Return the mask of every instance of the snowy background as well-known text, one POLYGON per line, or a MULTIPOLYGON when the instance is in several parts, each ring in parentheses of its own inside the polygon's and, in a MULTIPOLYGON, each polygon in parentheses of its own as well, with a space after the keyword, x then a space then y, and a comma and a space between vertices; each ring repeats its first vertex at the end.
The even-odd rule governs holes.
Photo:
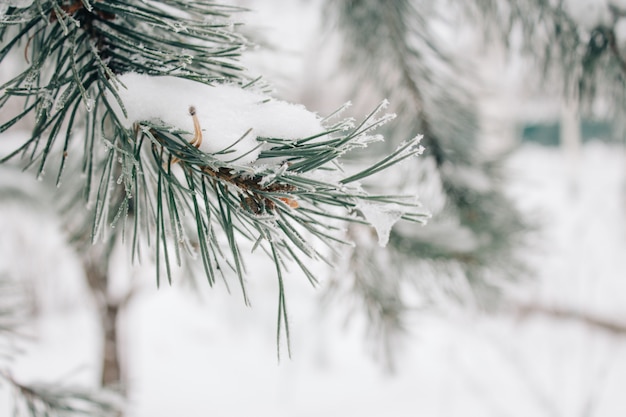
MULTIPOLYGON (((236 294, 228 295, 222 288, 201 290, 201 298, 181 286, 153 290, 153 277, 134 271, 147 287, 130 305, 123 324, 131 390, 130 416, 156 416, 178 415, 369 416, 626 416, 626 337, 579 321, 513 312, 493 317, 465 311, 445 315, 416 313, 411 332, 398 351, 396 374, 389 374, 373 357, 357 320, 346 326, 344 312, 327 313, 321 309, 318 296, 303 277, 293 276, 288 284, 289 305, 292 324, 293 358, 277 362, 275 340, 275 292, 271 267, 259 261, 256 270, 267 272, 267 281, 262 273, 251 280, 253 308, 246 308, 236 294)), ((537 270, 536 283, 525 286, 525 297, 551 307, 568 307, 622 324, 626 323, 626 235, 624 189, 625 157, 621 146, 591 143, 583 148, 575 179, 568 176, 568 161, 559 149, 525 145, 513 156, 509 166, 512 194, 527 212, 540 213, 545 225, 533 251, 529 255, 529 264, 537 270)), ((17 378, 90 385, 97 379, 99 346, 96 314, 87 302, 79 302, 65 294, 64 304, 58 301, 33 324, 34 341, 19 343, 26 353, 17 357, 12 367, 17 378)), ((55 291, 55 281, 82 297, 78 265, 60 239, 53 221, 2 206, 2 254, 32 257, 30 274, 47 286, 44 291, 55 291)), ((5 389, 0 400, 0 415, 9 416, 9 397, 5 389)), ((11 258, 2 258, 2 269, 10 268, 11 258)))
MULTIPOLYGON (((124 360, 131 389, 128 415, 140 417, 225 415, 232 416, 510 416, 626 416, 626 333, 582 320, 547 314, 527 314, 519 308, 494 315, 454 308, 437 312, 420 312, 413 315, 409 334, 398 348, 396 373, 387 372, 363 336, 364 323, 357 317, 346 323, 347 309, 323 309, 319 292, 309 286, 305 277, 292 273, 287 283, 287 299, 291 322, 293 358, 276 359, 276 292, 273 266, 263 259, 249 258, 248 268, 256 274, 248 281, 253 307, 245 307, 239 293, 228 294, 222 286, 190 288, 188 280, 156 291, 151 268, 134 268, 131 277, 142 288, 122 316, 124 360)), ((626 328, 626 152, 623 145, 591 141, 574 154, 558 148, 523 143, 507 163, 508 191, 523 211, 543 225, 525 256, 534 278, 513 292, 521 304, 538 304, 556 311, 569 311, 626 328)), ((97 314, 82 280, 80 262, 65 242, 57 220, 43 209, 9 201, 0 203, 0 273, 22 277, 32 285, 40 315, 24 330, 33 338, 16 341, 13 348, 23 351, 10 363, 15 379, 94 387, 98 377, 100 345, 97 314)), ((314 87, 301 81, 309 78, 311 57, 296 54, 312 44, 306 35, 316 24, 315 14, 290 2, 277 9, 261 10, 250 19, 281 30, 267 35, 289 40, 282 51, 252 56, 249 64, 262 72, 276 67, 270 79, 285 98, 298 102, 307 98, 314 87)), ((491 116, 508 123, 519 107, 496 105, 512 103, 520 91, 501 81, 500 95, 485 97, 483 107, 501 112, 491 116)), ((311 98, 312 110, 323 111, 341 104, 343 97, 311 98)), ((0 385, 0 417, 11 414, 11 393, 0 385)), ((21 181, 28 190, 37 190, 38 184, 27 175, 21 181)), ((125 251, 117 254, 117 265, 127 264, 125 251)), ((323 266, 316 267, 321 280, 329 273, 323 266)), ((2 171, 0 179, 9 182, 8 172, 2 171)))

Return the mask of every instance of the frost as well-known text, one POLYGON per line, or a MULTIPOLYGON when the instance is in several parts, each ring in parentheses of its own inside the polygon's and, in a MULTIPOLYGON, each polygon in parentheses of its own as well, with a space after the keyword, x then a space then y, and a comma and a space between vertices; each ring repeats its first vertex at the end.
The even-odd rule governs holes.
POLYGON ((95 103, 95 101, 94 99, 90 97, 86 97, 84 101, 85 107, 87 112, 89 112, 93 111, 95 103))
POLYGON ((177 33, 180 32, 188 32, 188 30, 186 26, 179 22, 175 22, 169 26, 177 33))
POLYGON ((384 247, 387 245, 389 238, 391 229, 396 222, 405 214, 406 210, 402 207, 396 204, 380 204, 365 202, 360 202, 356 207, 363 215, 366 221, 370 223, 375 229, 377 233, 379 246, 384 247))
POLYGON ((227 162, 235 162, 240 165, 251 164, 256 160, 263 146, 262 138, 276 138, 294 140, 320 134, 325 130, 316 114, 310 112, 300 105, 296 105, 274 99, 264 94, 234 85, 225 84, 212 86, 189 80, 170 76, 154 77, 132 73, 118 77, 122 86, 118 92, 124 104, 128 117, 123 117, 121 109, 116 110, 128 128, 135 122, 148 121, 159 121, 188 133, 186 139, 192 139, 194 129, 193 120, 189 113, 190 107, 195 107, 198 120, 202 129, 203 137, 201 150, 227 162))
POLYGON ((28 88, 32 87, 38 75, 40 75, 39 71, 33 70, 32 70, 27 73, 25 78, 24 81, 24 86, 28 88))
POLYGON ((260 185, 265 186, 269 185, 286 172, 289 166, 287 163, 283 163, 279 168, 278 170, 271 174, 264 176, 261 180, 260 185))
POLYGON ((379 142, 384 142, 384 136, 380 134, 376 134, 374 135, 363 135, 356 140, 355 143, 363 147, 367 147, 369 144, 379 142))

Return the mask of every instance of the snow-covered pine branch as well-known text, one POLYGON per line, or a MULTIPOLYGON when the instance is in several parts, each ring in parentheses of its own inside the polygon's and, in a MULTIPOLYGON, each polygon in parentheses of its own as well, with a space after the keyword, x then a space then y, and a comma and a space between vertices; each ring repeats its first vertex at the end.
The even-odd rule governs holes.
POLYGON ((255 249, 264 251, 275 265, 279 284, 279 338, 282 325, 288 331, 283 279, 286 262, 296 263, 313 284, 318 280, 307 268, 307 258, 321 258, 318 241, 330 246, 348 243, 341 222, 374 223, 384 245, 392 225, 400 219, 422 223, 426 217, 413 196, 369 195, 358 182, 423 151, 415 137, 378 162, 351 175, 345 173, 339 160, 345 153, 382 138, 372 132, 394 117, 379 114, 387 104, 380 105, 357 125, 345 120, 333 124, 299 106, 279 101, 259 91, 236 60, 248 42, 239 35, 229 15, 233 8, 202 2, 145 2, 137 0, 77 1, 37 0, 12 5, 2 11, 0 61, 12 54, 22 54, 26 66, 1 86, 0 104, 24 97, 24 109, 0 120, 0 134, 31 114, 36 119, 30 137, 2 161, 22 155, 28 165, 36 164, 39 176, 58 159, 57 186, 64 176, 86 195, 93 243, 121 230, 137 259, 143 242, 151 242, 156 260, 158 284, 164 274, 171 281, 173 265, 182 265, 186 259, 200 257, 211 286, 226 269, 237 274, 246 303, 242 241, 252 242, 255 249), (82 166, 83 177, 62 172, 72 164, 82 166))
MULTIPOLYGON (((375 111, 359 125, 348 130, 344 121, 325 128, 318 117, 304 109, 234 85, 209 86, 170 77, 150 77, 127 74, 118 78, 122 86, 118 92, 127 114, 123 117, 118 107, 106 115, 120 121, 126 127, 117 131, 118 137, 111 141, 110 160, 122 159, 129 196, 122 204, 133 202, 136 214, 155 208, 157 259, 164 259, 169 277, 171 258, 169 236, 177 242, 188 240, 188 247, 198 247, 210 284, 215 283, 218 272, 231 265, 238 275, 244 295, 243 265, 245 261, 239 242, 240 237, 252 241, 274 259, 280 280, 284 261, 295 261, 314 284, 317 280, 306 266, 305 258, 321 258, 315 239, 332 247, 336 242, 347 243, 338 225, 328 219, 375 224, 384 244, 391 227, 397 220, 423 221, 425 217, 414 198, 368 195, 353 176, 345 176, 338 160, 345 153, 366 143, 372 131, 388 119, 375 111), (190 216, 195 219, 191 235, 181 220, 190 216), (226 236, 228 250, 220 250, 219 236, 226 236), (156 95, 171 104, 171 108, 153 102, 156 95), (158 191, 153 197, 142 188, 158 191), (191 143, 200 136, 202 142, 196 146, 191 143)), ((363 178, 378 172, 380 168, 421 153, 423 149, 415 137, 369 170, 355 174, 363 178)), ((97 200, 105 200, 104 193, 97 200)))

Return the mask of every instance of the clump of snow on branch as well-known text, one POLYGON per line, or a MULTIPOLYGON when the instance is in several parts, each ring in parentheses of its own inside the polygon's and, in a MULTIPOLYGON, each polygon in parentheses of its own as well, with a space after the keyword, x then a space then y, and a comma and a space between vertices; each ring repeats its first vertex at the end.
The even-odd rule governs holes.
POLYGON ((194 107, 203 132, 203 141, 199 149, 207 153, 214 154, 232 146, 227 153, 214 156, 227 162, 234 161, 238 164, 251 164, 257 159, 261 149, 262 138, 301 139, 320 134, 325 131, 318 116, 302 106, 280 101, 256 91, 229 84, 208 85, 193 81, 175 77, 163 76, 158 77, 132 73, 128 73, 117 78, 121 85, 118 92, 126 111, 126 117, 119 111, 119 117, 127 127, 141 121, 160 122, 171 127, 188 133, 188 139, 192 138, 194 130, 193 121, 189 112, 190 107, 194 107))
POLYGON ((407 212, 406 208, 396 204, 384 204, 360 202, 356 207, 362 214, 367 222, 373 226, 377 233, 379 246, 384 247, 386 246, 389 240, 390 232, 395 223, 407 212))

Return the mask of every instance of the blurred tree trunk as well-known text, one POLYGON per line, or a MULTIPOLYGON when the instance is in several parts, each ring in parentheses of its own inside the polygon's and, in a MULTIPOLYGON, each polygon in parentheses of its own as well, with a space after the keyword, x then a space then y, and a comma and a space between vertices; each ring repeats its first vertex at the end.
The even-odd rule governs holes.
POLYGON ((96 300, 101 324, 103 344, 101 378, 102 387, 114 387, 123 393, 126 389, 122 376, 121 354, 120 350, 118 322, 119 314, 129 299, 130 293, 124 298, 118 301, 108 295, 110 264, 115 239, 111 239, 107 244, 97 245, 90 249, 85 259, 85 267, 86 277, 93 295, 96 300))
POLYGON ((118 337, 118 328, 117 324, 119 308, 119 305, 115 305, 107 304, 105 311, 101 313, 103 332, 104 330, 104 343, 101 382, 102 386, 115 386, 117 385, 124 386, 122 379, 120 356, 120 349, 118 337))

